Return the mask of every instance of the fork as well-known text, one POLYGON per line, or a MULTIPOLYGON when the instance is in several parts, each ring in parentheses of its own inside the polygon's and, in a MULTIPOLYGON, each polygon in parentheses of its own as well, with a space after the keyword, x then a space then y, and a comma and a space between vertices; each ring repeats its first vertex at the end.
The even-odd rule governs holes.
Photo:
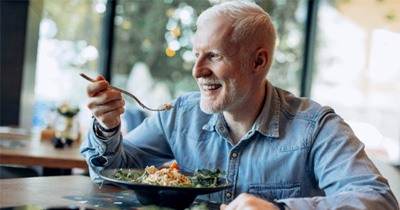
MULTIPOLYGON (((174 106, 170 104, 164 104, 159 108, 156 109, 150 108, 146 106, 134 95, 124 90, 110 85, 109 88, 120 92, 134 99, 141 107, 150 111, 163 111, 172 109, 174 106)), ((80 73, 80 76, 87 80, 91 82, 95 82, 97 81, 83 73, 80 73)))

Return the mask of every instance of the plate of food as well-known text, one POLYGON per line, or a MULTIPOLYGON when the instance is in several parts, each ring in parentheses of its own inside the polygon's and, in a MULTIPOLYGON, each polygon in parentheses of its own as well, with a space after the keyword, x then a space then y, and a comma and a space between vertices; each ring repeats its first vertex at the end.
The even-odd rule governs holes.
POLYGON ((108 169, 101 172, 100 177, 109 182, 120 187, 133 190, 138 200, 143 206, 152 205, 156 205, 162 207, 167 207, 177 209, 184 209, 190 206, 198 195, 209 194, 231 188, 233 186, 224 178, 225 172, 221 170, 198 169, 193 173, 180 172, 176 163, 174 163, 168 168, 158 169, 153 166, 149 166, 144 169, 108 169))

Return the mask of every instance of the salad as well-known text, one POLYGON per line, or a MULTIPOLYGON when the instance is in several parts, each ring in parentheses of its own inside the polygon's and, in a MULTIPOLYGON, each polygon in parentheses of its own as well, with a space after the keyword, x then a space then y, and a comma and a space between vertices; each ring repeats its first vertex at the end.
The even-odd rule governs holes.
POLYGON ((179 165, 175 162, 168 168, 158 169, 154 166, 150 166, 146 167, 144 171, 129 169, 130 170, 116 169, 114 171, 115 173, 114 178, 121 180, 133 182, 153 185, 166 186, 189 187, 196 187, 200 188, 205 187, 216 187, 221 184, 226 184, 221 182, 221 178, 227 173, 219 169, 213 171, 206 169, 197 169, 191 176, 187 176, 179 172, 179 165))

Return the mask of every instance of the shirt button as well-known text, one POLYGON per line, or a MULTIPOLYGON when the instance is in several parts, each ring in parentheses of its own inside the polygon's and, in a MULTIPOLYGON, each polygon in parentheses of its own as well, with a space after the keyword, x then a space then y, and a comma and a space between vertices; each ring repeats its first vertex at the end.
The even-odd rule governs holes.
POLYGON ((232 196, 233 195, 229 192, 227 192, 226 195, 227 198, 231 198, 232 196))
POLYGON ((235 158, 239 155, 235 152, 234 152, 230 155, 234 158, 235 158))

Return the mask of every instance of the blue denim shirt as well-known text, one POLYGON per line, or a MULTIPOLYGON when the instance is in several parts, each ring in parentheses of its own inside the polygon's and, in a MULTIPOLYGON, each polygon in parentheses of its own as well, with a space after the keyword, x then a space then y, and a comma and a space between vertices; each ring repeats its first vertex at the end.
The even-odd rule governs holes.
POLYGON ((329 107, 324 107, 310 100, 299 98, 268 83, 264 106, 252 128, 240 141, 237 145, 232 144, 224 118, 222 114, 207 115, 201 111, 199 105, 200 93, 192 93, 179 97, 173 103, 174 107, 171 111, 160 112, 148 118, 138 127, 123 137, 120 132, 107 139, 98 138, 93 129, 89 132, 87 141, 82 144, 81 152, 89 164, 91 178, 95 180, 101 170, 112 168, 143 168, 149 165, 159 166, 165 162, 175 159, 183 172, 204 168, 213 170, 218 168, 226 171, 228 181, 234 184, 231 189, 203 196, 202 198, 218 202, 229 203, 241 193, 247 192, 269 201, 277 199, 292 209, 398 209, 398 204, 386 181, 366 155, 363 145, 354 134, 350 127, 329 107))

